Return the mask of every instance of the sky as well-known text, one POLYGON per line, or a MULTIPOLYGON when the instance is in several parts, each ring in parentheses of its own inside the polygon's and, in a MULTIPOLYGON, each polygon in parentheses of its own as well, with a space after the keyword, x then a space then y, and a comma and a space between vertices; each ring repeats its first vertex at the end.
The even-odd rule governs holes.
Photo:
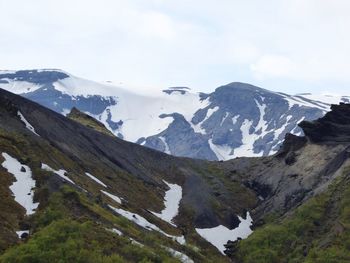
POLYGON ((209 92, 221 85, 236 81, 251 83, 267 89, 293 94, 306 92, 319 93, 325 92, 346 95, 350 95, 350 15, 350 1, 344 0, 159 0, 0 0, 0 69, 13 69, 58 68, 78 76, 97 81, 108 81, 142 90, 162 89, 173 86, 185 86, 197 91, 209 92))

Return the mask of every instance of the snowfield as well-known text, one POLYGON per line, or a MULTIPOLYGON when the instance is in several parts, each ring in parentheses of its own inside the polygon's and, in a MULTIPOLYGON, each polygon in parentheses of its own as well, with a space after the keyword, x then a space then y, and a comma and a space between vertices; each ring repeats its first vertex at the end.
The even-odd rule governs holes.
POLYGON ((14 195, 15 201, 25 208, 27 216, 28 215, 34 214, 39 204, 40 203, 34 203, 33 199, 34 193, 33 189, 35 186, 36 181, 32 179, 32 173, 31 169, 27 166, 22 164, 17 160, 6 153, 1 153, 5 160, 2 165, 9 173, 15 176, 16 180, 10 187, 10 189, 14 195))
MULTIPOLYGON (((283 140, 286 132, 301 133, 289 125, 297 125, 297 118, 304 117, 298 114, 298 108, 313 108, 325 113, 330 109, 330 104, 350 101, 350 96, 343 96, 332 94, 311 94, 307 93, 292 95, 271 91, 263 91, 257 87, 253 103, 246 106, 259 112, 247 114, 243 119, 243 112, 237 111, 227 111, 225 104, 217 106, 217 102, 213 101, 213 94, 204 94, 193 92, 187 88, 171 88, 140 94, 135 87, 104 82, 97 82, 78 77, 61 70, 46 69, 42 70, 31 70, 25 79, 7 76, 1 77, 0 87, 13 93, 24 95, 30 92, 39 92, 38 102, 41 101, 42 91, 50 89, 45 82, 31 82, 31 75, 36 77, 42 72, 62 73, 65 77, 48 81, 55 93, 60 92, 52 103, 52 109, 59 108, 59 112, 65 115, 70 111, 70 107, 82 97, 86 99, 96 96, 114 103, 104 105, 90 106, 94 108, 105 107, 97 112, 85 112, 100 121, 112 132, 117 136, 127 141, 140 143, 145 146, 161 150, 168 154, 187 156, 192 156, 191 150, 187 149, 183 152, 174 146, 177 142, 172 138, 175 126, 183 122, 174 119, 173 114, 178 114, 185 119, 184 127, 189 125, 193 130, 182 127, 177 128, 191 135, 190 140, 196 141, 198 136, 203 137, 203 142, 208 143, 209 150, 206 145, 205 156, 199 158, 212 158, 216 156, 218 160, 226 160, 238 157, 255 157, 274 154, 283 140), (279 102, 283 101, 290 106, 287 114, 272 117, 285 122, 274 126, 277 120, 271 119, 271 103, 267 98, 271 95, 280 97, 279 102), (254 142, 270 140, 264 136, 270 133, 274 133, 274 137, 269 146, 268 153, 254 142), (72 104, 59 102, 63 95, 69 96, 72 104), (150 141, 144 140, 154 136, 158 137, 158 142, 150 141), (203 112, 203 117, 198 117, 198 112, 203 112), (172 129, 166 131, 172 123, 172 129), (285 115, 293 114, 289 118, 285 115), (222 119, 217 120, 218 116, 222 119), (232 127, 232 125, 241 127, 232 127)), ((32 126, 19 111, 18 114, 29 130, 38 136, 32 126)), ((16 74, 16 71, 0 71, 0 74, 16 74)))
POLYGON ((252 226, 252 219, 248 211, 245 219, 238 216, 240 223, 237 228, 231 230, 226 227, 222 225, 213 228, 209 228, 203 229, 196 228, 196 232, 203 238, 205 239, 217 248, 220 252, 224 254, 225 247, 224 246, 229 240, 234 241, 240 238, 245 239, 253 232, 250 227, 252 226))

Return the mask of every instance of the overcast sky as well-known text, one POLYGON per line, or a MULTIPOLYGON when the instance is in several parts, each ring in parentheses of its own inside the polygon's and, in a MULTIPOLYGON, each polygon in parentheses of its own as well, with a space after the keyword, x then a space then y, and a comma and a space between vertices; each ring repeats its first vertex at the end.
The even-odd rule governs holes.
POLYGON ((198 91, 212 91, 218 86, 235 81, 248 82, 265 88, 289 93, 310 92, 318 93, 327 92, 350 94, 350 1, 344 0, 172 0, 0 0, 0 69, 60 68, 75 75, 98 81, 110 80, 147 88, 158 89, 171 86, 187 86, 198 91))

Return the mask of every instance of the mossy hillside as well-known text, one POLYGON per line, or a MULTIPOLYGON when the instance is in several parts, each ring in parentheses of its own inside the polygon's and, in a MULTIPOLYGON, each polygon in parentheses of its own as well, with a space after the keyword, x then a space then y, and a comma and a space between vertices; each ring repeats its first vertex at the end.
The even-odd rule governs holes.
MULTIPOLYGON (((205 262, 207 258, 209 261, 217 256, 208 257, 208 255, 202 255, 194 250, 189 246, 182 247, 159 233, 152 231, 143 230, 123 217, 114 215, 109 209, 102 208, 108 206, 106 201, 85 193, 81 190, 72 188, 64 185, 58 192, 51 193, 44 182, 48 182, 46 177, 53 176, 49 173, 41 171, 43 182, 36 193, 41 193, 41 204, 38 211, 30 221, 31 231, 35 233, 40 233, 52 224, 59 221, 68 219, 76 221, 80 224, 87 222, 97 222, 98 225, 104 228, 111 228, 115 227, 120 230, 126 235, 142 243, 149 249, 158 251, 152 254, 160 255, 164 254, 160 261, 156 258, 151 258, 140 253, 151 262, 173 262, 174 259, 166 252, 162 246, 168 246, 184 252, 192 258, 205 262)), ((103 262, 109 262, 109 255, 100 255, 96 252, 92 252, 93 258, 97 263, 99 257, 103 262)), ((86 250, 80 246, 71 252, 75 257, 85 259, 80 253, 84 254, 86 250)), ((26 250, 26 246, 19 252, 10 252, 5 259, 9 259, 17 255, 22 255, 26 250)), ((6 262, 22 262, 22 259, 16 261, 18 258, 13 261, 3 261, 6 262)), ((34 255, 28 255, 28 257, 41 257, 36 254, 34 255)), ((125 250, 135 254, 131 248, 125 250)), ((120 255, 122 251, 117 250, 116 255, 120 255)), ((66 249, 65 244, 58 244, 58 246, 62 246, 66 249)), ((28 240, 34 240, 36 234, 28 240)), ((181 234, 176 231, 172 234, 181 234)), ((79 243, 85 243, 79 239, 79 243)), ((55 259, 55 253, 51 256, 55 259)), ((135 262, 133 258, 130 262, 135 262)), ((18 248, 24 245, 22 243, 18 248)), ((32 250, 29 245, 28 249, 32 250)), ((113 260, 116 258, 112 255, 113 260)))
POLYGON ((235 257, 239 262, 276 263, 284 262, 293 263, 305 262, 309 263, 314 262, 325 263, 346 262, 350 262, 350 183, 349 168, 342 177, 338 178, 328 189, 327 191, 312 198, 289 215, 281 219, 275 219, 253 233, 248 239, 239 242, 235 252, 235 257))
POLYGON ((107 184, 110 192, 125 199, 131 204, 137 204, 138 207, 149 207, 150 210, 162 210, 158 206, 163 203, 162 196, 158 194, 152 186, 148 185, 129 174, 123 171, 117 171, 109 167, 102 164, 97 167, 91 168, 92 171, 85 171, 87 164, 74 160, 68 157, 60 151, 43 140, 33 141, 31 137, 23 135, 19 133, 12 133, 10 134, 6 131, 0 129, 0 150, 9 154, 16 158, 21 162, 31 167, 34 177, 39 185, 49 179, 54 173, 43 171, 40 164, 44 163, 56 170, 63 169, 67 171, 71 179, 84 189, 93 195, 100 196, 104 199, 108 199, 99 192, 106 189, 87 177, 84 172, 89 172, 107 184))
POLYGON ((32 224, 34 235, 30 237, 29 241, 11 249, 0 258, 0 262, 32 262, 23 260, 25 258, 37 258, 41 262, 46 262, 40 260, 48 257, 52 257, 52 262, 56 262, 55 257, 62 259, 60 262, 72 262, 67 258, 59 257, 59 254, 51 253, 50 250, 54 249, 55 251, 68 250, 67 254, 82 260, 73 262, 83 262, 83 260, 87 260, 88 252, 91 252, 91 258, 97 262, 118 262, 120 261, 109 261, 111 256, 114 259, 120 257, 124 260, 120 262, 140 262, 143 260, 149 260, 145 262, 177 262, 164 248, 164 246, 171 247, 177 250, 185 253, 197 262, 213 262, 219 260, 224 263, 226 260, 219 256, 211 255, 203 255, 191 245, 183 246, 175 243, 158 232, 145 230, 133 224, 133 223, 122 217, 114 215, 111 211, 90 201, 82 192, 80 193, 68 186, 64 186, 60 191, 55 193, 50 197, 46 208, 37 212, 32 218, 32 224), (60 231, 55 229, 65 228, 67 224, 74 224, 76 228, 65 230, 68 235, 63 235, 60 231), (124 236, 120 237, 107 230, 112 228, 116 228, 123 232, 124 236), (144 245, 144 247, 133 246, 128 238, 130 237, 144 245), (43 240, 49 241, 52 245, 44 246, 43 240), (44 248, 48 253, 36 253, 44 248), (96 236, 102 238, 96 240, 96 236), (93 243, 94 249, 90 248, 93 243))

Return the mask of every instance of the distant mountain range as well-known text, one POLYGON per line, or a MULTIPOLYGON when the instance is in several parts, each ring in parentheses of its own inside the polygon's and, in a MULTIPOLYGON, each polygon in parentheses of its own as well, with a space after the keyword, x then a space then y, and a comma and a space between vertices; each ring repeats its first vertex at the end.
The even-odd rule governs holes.
POLYGON ((211 160, 226 160, 243 156, 266 156, 277 152, 287 132, 299 135, 303 132, 296 124, 304 120, 314 120, 323 116, 329 109, 331 103, 350 102, 350 96, 334 96, 306 94, 292 95, 270 91, 248 84, 236 82, 219 87, 213 93, 192 93, 190 89, 185 87, 172 87, 148 96, 136 94, 129 90, 115 86, 109 83, 99 83, 79 78, 60 70, 25 70, 21 71, 0 71, 0 88, 7 90, 39 103, 65 116, 74 107, 86 113, 100 121, 119 138, 161 151, 171 155, 211 160))
MULTIPOLYGON (((302 121, 300 125, 305 136, 287 134, 278 153, 272 156, 253 158, 242 158, 221 162, 176 157, 117 138, 100 122, 75 108, 66 117, 25 98, 0 89, 0 262, 163 262, 185 263, 236 262, 349 262, 350 194, 350 104, 333 105, 324 117, 312 122, 302 121)), ((256 97, 254 102, 267 117, 270 97, 264 96, 264 103, 256 97)), ((212 104, 221 88, 211 95, 212 104)), ((227 95, 220 98, 233 99, 227 95)))

